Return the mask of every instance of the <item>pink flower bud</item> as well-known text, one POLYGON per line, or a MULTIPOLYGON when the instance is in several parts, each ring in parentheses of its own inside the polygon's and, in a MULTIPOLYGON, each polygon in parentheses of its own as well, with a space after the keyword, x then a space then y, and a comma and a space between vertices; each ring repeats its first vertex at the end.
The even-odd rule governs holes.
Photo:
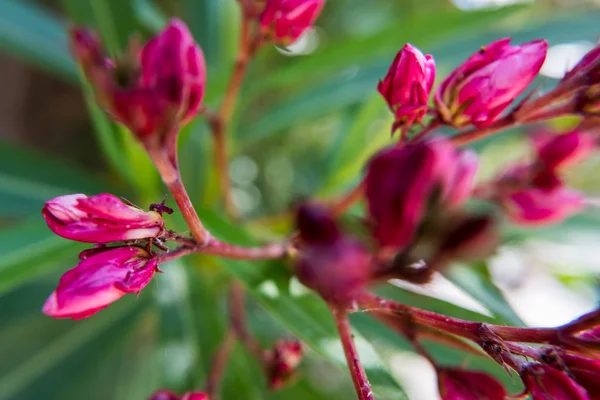
POLYGON ((418 49, 407 43, 397 54, 385 78, 379 82, 377 89, 385 100, 395 116, 395 122, 392 128, 392 132, 398 128, 420 122, 428 110, 428 100, 435 78, 435 63, 431 55, 424 56, 418 49))
POLYGON ((458 127, 462 127, 472 124, 481 127, 491 124, 531 83, 539 71, 545 59, 547 50, 547 43, 542 40, 533 41, 522 45, 510 46, 510 38, 504 38, 489 44, 470 57, 447 77, 435 94, 435 102, 441 117, 448 123, 458 127))
POLYGON ((343 236, 337 227, 332 217, 324 207, 313 205, 304 205, 298 208, 297 221, 300 238, 305 246, 301 250, 301 254, 298 260, 295 271, 298 278, 303 284, 319 293, 326 301, 339 305, 345 306, 349 303, 353 295, 367 284, 371 276, 370 270, 371 262, 370 256, 366 248, 357 241, 343 236))
POLYGON ((586 133, 575 131, 560 135, 549 133, 541 133, 537 134, 532 138, 537 151, 539 161, 546 168, 553 170, 570 166, 584 159, 594 151, 596 147, 596 139, 591 135, 586 133))
POLYGON ((180 400, 209 400, 209 396, 205 393, 199 392, 187 392, 182 396, 180 400))
POLYGON ((560 364, 563 364, 565 368, 565 372, 569 374, 580 385, 585 389, 592 400, 600 399, 600 361, 596 358, 590 358, 566 352, 564 352, 559 355, 560 364))
POLYGON ((440 393, 442 400, 504 400, 507 394, 505 389, 498 381, 487 374, 482 372, 469 371, 456 368, 445 368, 438 371, 438 384, 440 393))
POLYGON ((164 232, 164 222, 159 213, 153 211, 147 212, 126 204, 114 195, 106 193, 90 197, 80 194, 67 195, 58 197, 45 203, 42 213, 50 229, 59 236, 73 240, 92 243, 104 243, 158 237, 164 232))
POLYGON ((188 392, 181 396, 179 396, 171 391, 165 390, 160 390, 153 393, 147 400, 209 400, 208 394, 201 392, 188 392))
POLYGON ((367 168, 365 195, 367 199, 369 216, 373 235, 381 247, 403 248, 412 241, 419 225, 432 201, 440 202, 449 207, 458 207, 469 197, 477 164, 473 153, 456 150, 451 143, 444 139, 438 139, 384 149, 374 156, 367 168))
POLYGON ((566 74, 562 80, 561 83, 571 82, 575 80, 580 84, 588 84, 588 85, 600 83, 600 45, 591 50, 575 65, 573 69, 566 74))
POLYGON ((141 139, 153 135, 164 135, 175 126, 186 123, 195 116, 199 109, 203 98, 206 78, 206 69, 203 53, 182 21, 174 18, 165 29, 147 43, 140 52, 132 48, 132 59, 118 65, 106 57, 99 41, 93 34, 83 29, 74 29, 71 33, 71 47, 73 55, 82 66, 86 76, 93 86, 98 100, 116 120, 122 123, 141 139))
POLYGON ((547 190, 534 187, 507 194, 502 200, 502 204, 508 217, 514 222, 525 225, 539 225, 560 223, 572 215, 582 211, 585 207, 585 202, 582 194, 573 190, 563 187, 547 190))
POLYGON ((297 340, 279 340, 275 345, 273 349, 266 351, 264 356, 267 372, 269 389, 274 390, 282 388, 294 378, 296 370, 303 357, 303 350, 301 342, 297 340))
POLYGON ((160 390, 158 391, 153 393, 148 399, 149 400, 180 400, 178 395, 170 391, 166 390, 160 390))
POLYGON ((116 247, 100 251, 84 259, 74 268, 68 271, 61 277, 57 288, 46 301, 42 309, 45 314, 54 318, 66 318, 81 319, 91 316, 128 293, 136 293, 142 290, 149 282, 157 270, 157 260, 149 255, 145 250, 137 247, 116 247))
POLYGON ((308 28, 312 27, 322 10, 325 4, 325 0, 266 0, 266 5, 260 17, 260 26, 263 33, 277 43, 284 45, 290 44, 300 37, 308 28))
POLYGON ((525 366, 521 374, 526 390, 530 395, 533 400, 590 400, 590 398, 585 390, 573 380, 565 373, 545 365, 529 363, 525 366))

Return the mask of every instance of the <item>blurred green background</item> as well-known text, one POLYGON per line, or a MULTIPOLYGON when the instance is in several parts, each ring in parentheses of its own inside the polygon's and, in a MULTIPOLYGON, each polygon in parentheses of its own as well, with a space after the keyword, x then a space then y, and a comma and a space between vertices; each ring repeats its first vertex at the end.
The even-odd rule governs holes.
MULTIPOLYGON (((276 393, 268 393, 257 363, 241 347, 237 347, 223 383, 223 399, 349 399, 354 397, 333 323, 324 304, 295 281, 281 262, 251 263, 194 256, 170 264, 138 298, 130 295, 86 321, 50 320, 39 309, 63 272, 75 265, 82 246, 52 235, 39 214, 45 200, 65 194, 110 192, 143 205, 161 200, 166 192, 145 154, 127 132, 108 121, 81 86, 78 70, 68 54, 66 28, 74 22, 97 28, 112 53, 122 50, 133 33, 146 38, 161 29, 170 15, 183 17, 204 50, 209 65, 207 103, 216 106, 231 70, 237 40, 238 12, 235 0, 0 0, 0 383, 0 399, 143 399, 162 386, 178 391, 201 387, 225 328, 227 283, 235 276, 250 288, 249 317, 252 328, 265 347, 281 336, 297 336, 309 346, 298 382, 276 393)), ((358 182, 364 162, 376 149, 389 143, 390 115, 374 89, 399 48, 408 41, 436 57, 439 79, 484 43, 510 35, 517 43, 542 37, 575 53, 591 46, 599 37, 600 4, 597 0, 583 1, 554 0, 510 4, 505 0, 329 0, 315 30, 289 49, 265 48, 251 66, 233 122, 231 172, 236 203, 250 222, 232 225, 222 218, 216 180, 212 170, 211 139, 203 120, 193 121, 180 135, 183 178, 203 218, 218 237, 240 244, 280 237, 290 230, 287 218, 264 218, 287 210, 292 202, 307 196, 329 197, 343 192, 358 182)), ((597 252, 600 215, 593 210, 558 227, 541 230, 506 229, 506 244, 489 263, 453 268, 447 277, 425 290, 391 285, 381 291, 399 301, 460 317, 510 324, 558 324, 594 307, 597 295, 595 277, 600 268, 597 252)), ((353 317, 359 344, 377 399, 435 399, 434 376, 424 361, 411 353, 407 343, 364 315, 353 317)), ((474 146, 482 153, 484 178, 501 165, 526 153, 522 132, 517 129, 474 146)), ((433 344, 429 347, 442 363, 490 370, 516 391, 519 387, 494 363, 433 344)), ((573 173, 572 184, 598 196, 597 161, 592 160, 573 173)), ((544 70, 551 77, 570 61, 559 53, 544 70)), ((545 77, 538 84, 547 88, 556 82, 545 77)), ((184 229, 175 215, 168 223, 184 229)))

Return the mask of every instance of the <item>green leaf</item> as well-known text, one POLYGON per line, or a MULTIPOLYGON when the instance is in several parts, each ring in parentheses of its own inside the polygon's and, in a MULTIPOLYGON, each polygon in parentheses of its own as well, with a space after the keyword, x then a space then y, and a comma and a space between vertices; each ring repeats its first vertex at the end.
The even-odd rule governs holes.
POLYGON ((76 68, 68 53, 67 40, 62 22, 58 18, 39 6, 29 2, 14 0, 2 0, 0 4, 0 50, 8 52, 33 64, 54 73, 63 78, 75 82, 77 75, 76 68))
POLYGON ((491 311, 501 324, 508 324, 518 326, 523 326, 525 325, 507 301, 503 294, 493 281, 491 276, 485 263, 480 263, 468 266, 462 265, 453 266, 447 275, 451 281, 467 293, 484 305, 487 309, 491 311))
MULTIPOLYGON (((92 342, 101 335, 107 335, 109 331, 116 330, 123 334, 125 328, 131 327, 131 322, 135 320, 132 317, 141 304, 133 298, 128 301, 121 301, 119 306, 113 307, 110 311, 101 313, 90 319, 71 324, 72 329, 51 337, 42 349, 25 359, 12 359, 12 367, 7 373, 0 377, 0 398, 10 398, 22 392, 29 392, 28 395, 22 395, 17 398, 35 398, 33 392, 43 388, 32 384, 48 373, 56 372, 56 367, 73 355, 78 354, 78 350, 85 347, 88 351, 93 349, 92 342)), ((19 342, 21 347, 28 340, 35 340, 41 330, 30 331, 19 329, 19 321, 9 328, 13 333, 9 342, 16 347, 19 342), (20 336, 13 335, 20 332, 20 336)), ((40 316, 48 326, 59 324, 67 325, 66 321, 55 321, 44 316, 40 316)), ((69 375, 74 382, 73 375, 69 375)), ((4 350, 2 354, 8 354, 4 350)), ((4 347, 7 342, 3 342, 4 347)))
MULTIPOLYGON (((343 352, 339 343, 336 328, 326 304, 314 295, 304 295, 300 297, 294 297, 291 293, 280 290, 267 273, 268 263, 252 263, 244 261, 226 260, 219 261, 232 276, 243 282, 249 289, 254 298, 288 329, 316 352, 340 367, 346 368, 343 352)), ((402 390, 395 380, 389 375, 374 349, 368 343, 357 334, 358 339, 362 345, 360 350, 365 360, 365 368, 370 378, 376 396, 381 391, 380 399, 386 398, 382 393, 394 392, 398 398, 402 396, 402 390)), ((248 244, 250 241, 243 231, 227 224, 215 215, 207 211, 201 211, 201 217, 205 225, 217 237, 232 243, 248 244)), ((281 262, 276 264, 278 268, 285 269, 286 265, 281 262)))
POLYGON ((105 191, 111 187, 107 183, 69 163, 40 153, 36 151, 28 150, 6 143, 0 143, 0 216, 15 216, 26 215, 34 213, 38 215, 45 201, 61 195, 76 193, 82 193, 92 194, 105 191))
POLYGON ((82 245, 59 237, 50 231, 41 215, 25 222, 14 225, 9 225, 0 231, 0 250, 4 256, 0 259, 0 294, 13 290, 20 285, 56 267, 61 266, 67 268, 75 265, 78 251, 84 250, 82 245))

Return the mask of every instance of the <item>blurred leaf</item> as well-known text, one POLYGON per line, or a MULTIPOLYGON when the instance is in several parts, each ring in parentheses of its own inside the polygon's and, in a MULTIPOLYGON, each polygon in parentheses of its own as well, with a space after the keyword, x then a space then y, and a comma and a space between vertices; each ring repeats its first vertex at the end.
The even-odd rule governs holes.
POLYGON ((9 225, 0 231, 0 250, 4 256, 0 259, 0 295, 4 293, 45 272, 64 263, 63 268, 75 266, 66 264, 69 262, 76 263, 76 257, 78 250, 83 250, 82 245, 59 237, 50 231, 41 215, 25 222, 15 225, 9 225))
POLYGON ((447 275, 451 281, 485 306, 497 318, 499 323, 520 326, 524 326, 524 323, 512 308, 498 287, 494 283, 485 263, 479 263, 467 266, 461 265, 453 266, 447 275))
MULTIPOLYGON (((313 295, 292 298, 291 294, 280 291, 265 271, 266 265, 258 263, 230 260, 220 260, 228 272, 247 285, 255 299, 292 332, 316 352, 342 368, 346 368, 345 362, 333 320, 325 303, 313 295)), ((398 396, 402 396, 402 390, 385 369, 372 348, 363 349, 369 351, 368 358, 371 362, 365 366, 376 395, 380 388, 387 393, 391 388, 398 396)), ((222 221, 215 215, 207 211, 201 211, 202 222, 217 237, 226 241, 241 244, 246 244, 250 242, 243 231, 222 221)), ((276 266, 285 269, 286 265, 279 261, 276 266)))
POLYGON ((142 24, 152 32, 159 32, 166 24, 169 18, 150 0, 132 0, 132 5, 138 20, 142 24))
POLYGON ((63 26, 60 20, 39 6, 29 2, 14 0, 1 0, 0 5, 0 49, 15 55, 37 66, 48 70, 63 78, 74 81, 76 80, 77 73, 75 65, 68 54, 67 41, 63 26))
POLYGON ((198 332, 195 331, 194 316, 192 312, 191 289, 187 284, 189 280, 188 273, 181 261, 177 260, 164 265, 164 270, 168 272, 161 275, 156 281, 157 288, 154 293, 160 312, 159 336, 160 340, 157 349, 157 353, 163 379, 157 386, 170 388, 175 391, 180 392, 191 386, 192 380, 203 373, 197 369, 201 366, 198 361, 200 348, 196 345, 198 332))
MULTIPOLYGON (((50 372, 72 355, 77 354, 79 349, 90 345, 90 342, 101 335, 107 335, 110 330, 118 330, 123 335, 123 330, 129 327, 134 320, 134 311, 138 309, 141 303, 134 301, 121 301, 118 307, 111 307, 110 311, 101 313, 92 318, 78 323, 66 332, 55 336, 40 350, 27 359, 21 360, 13 360, 13 368, 6 374, 0 378, 0 398, 6 399, 11 398, 23 391, 36 391, 36 386, 31 384, 41 377, 50 372)), ((24 331, 20 334, 36 337, 39 335, 39 331, 24 331)), ((43 316, 38 318, 46 318, 47 324, 58 324, 62 321, 55 321, 43 316)), ((31 396, 20 396, 17 398, 34 398, 31 396)), ((71 379, 76 382, 74 375, 70 374, 71 379)), ((24 341, 27 336, 21 336, 24 341)), ((93 359, 86 359, 87 363, 93 359)))
MULTIPOLYGON (((316 54, 306 59, 315 63, 314 68, 301 62, 293 66, 281 69, 298 68, 297 74, 284 83, 303 82, 296 90, 289 88, 285 92, 285 99, 277 102, 274 106, 255 120, 247 114, 242 116, 236 136, 241 140, 249 142, 264 139, 292 126, 341 110, 345 107, 362 102, 374 94, 377 82, 385 73, 394 54, 404 41, 398 38, 397 34, 391 37, 395 44, 394 50, 387 49, 387 56, 357 52, 355 48, 350 55, 355 62, 347 61, 344 69, 328 70, 330 63, 323 60, 316 54), (315 84, 310 85, 310 79, 315 79, 319 66, 327 66, 327 74, 315 84)), ((444 24, 410 25, 415 30, 403 29, 407 41, 417 37, 420 46, 435 57, 439 76, 448 71, 482 45, 502 37, 512 36, 515 42, 522 42, 542 37, 547 38, 550 43, 560 43, 588 38, 594 39, 597 34, 597 19, 600 13, 587 13, 583 14, 572 14, 559 18, 550 18, 534 27, 521 30, 498 29, 493 31, 450 40, 445 35, 451 28, 444 24), (429 48, 422 46, 426 43, 430 43, 429 48)), ((468 22, 476 20, 471 13, 463 13, 465 18, 463 26, 454 26, 453 34, 470 26, 468 22)), ((250 104, 258 101, 256 95, 249 95, 244 98, 243 109, 251 109, 250 104)), ((265 79, 248 80, 255 81, 263 90, 268 90, 270 83, 265 79)), ((268 76, 274 80, 275 73, 268 76)), ((324 46, 324 50, 330 50, 329 46, 324 46)), ((277 85, 284 85, 279 80, 277 85)))
POLYGON ((12 217, 34 213, 38 215, 45 201, 61 195, 76 193, 82 193, 93 194, 105 191, 111 187, 100 179, 60 159, 56 159, 32 150, 27 150, 8 143, 0 143, 0 216, 8 216, 12 217))
POLYGON ((128 44, 130 36, 139 30, 139 25, 135 16, 132 0, 62 0, 63 7, 75 22, 95 28, 100 32, 107 49, 112 56, 116 55, 124 51, 128 44))

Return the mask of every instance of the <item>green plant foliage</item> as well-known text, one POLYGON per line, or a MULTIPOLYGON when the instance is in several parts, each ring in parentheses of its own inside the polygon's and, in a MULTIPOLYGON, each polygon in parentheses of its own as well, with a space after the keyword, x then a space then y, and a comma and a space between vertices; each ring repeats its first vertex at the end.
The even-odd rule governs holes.
MULTIPOLYGON (((104 165, 88 171, 67 158, 61 159, 5 141, 0 142, 0 391, 0 400, 143 399, 158 388, 165 387, 181 392, 202 386, 227 327, 227 286, 232 279, 240 280, 248 290, 249 324, 265 346, 282 336, 299 338, 309 348, 297 382, 279 392, 269 392, 258 362, 241 346, 235 348, 223 382, 223 399, 348 399, 354 396, 330 311, 320 298, 300 288, 285 262, 247 262, 195 256, 161 265, 165 272, 138 296, 130 295, 93 318, 82 321, 50 320, 39 311, 62 273, 77 263, 77 253, 85 248, 51 234, 39 213, 45 201, 64 194, 113 192, 145 207, 152 202, 160 202, 167 192, 142 148, 125 129, 110 121, 94 101, 91 91, 83 82, 84 97, 104 165)), ((248 217, 259 217, 281 212, 302 194, 315 193, 321 198, 338 195, 357 181, 367 160, 378 149, 390 143, 389 120, 386 105, 374 92, 397 50, 408 41, 435 55, 441 77, 484 43, 508 35, 518 42, 544 37, 552 44, 598 39, 598 10, 568 10, 532 4, 466 12, 441 1, 411 2, 413 7, 404 7, 402 2, 375 1, 362 20, 351 12, 359 0, 330 0, 318 31, 320 43, 312 54, 292 57, 272 47, 264 49, 251 66, 234 119, 235 131, 230 144, 234 157, 245 156, 259 166, 253 182, 234 183, 243 193, 259 193, 248 217), (271 176, 287 171, 282 183, 271 176)), ((169 15, 179 15, 187 22, 206 54, 209 71, 207 102, 217 105, 234 61, 239 17, 235 0, 64 0, 60 2, 0 0, 0 49, 5 57, 12 57, 74 86, 80 83, 78 70, 68 54, 66 28, 74 22, 97 28, 113 55, 123 50, 134 33, 145 37, 162 28, 169 15)), ((232 223, 223 218, 213 166, 211 142, 205 123, 199 118, 186 127, 180 136, 180 165, 189 193, 206 225, 216 237, 237 244, 256 244, 248 233, 256 231, 267 237, 280 237, 276 225, 232 223)), ((524 324, 496 284, 486 265, 453 267, 446 277, 490 312, 487 316, 442 300, 390 286, 381 289, 381 293, 403 303, 462 318, 519 326, 524 324)), ((365 314, 351 317, 362 356, 377 399, 404 399, 408 397, 392 365, 392 355, 412 351, 408 343, 365 314)), ((509 240, 560 239, 565 230, 598 236, 598 214, 593 212, 570 220, 559 229, 536 230, 506 229, 509 240)), ((442 363, 484 369, 510 385, 506 372, 485 358, 429 343, 433 356, 442 363)), ((165 218, 184 230, 178 215, 165 218)))

